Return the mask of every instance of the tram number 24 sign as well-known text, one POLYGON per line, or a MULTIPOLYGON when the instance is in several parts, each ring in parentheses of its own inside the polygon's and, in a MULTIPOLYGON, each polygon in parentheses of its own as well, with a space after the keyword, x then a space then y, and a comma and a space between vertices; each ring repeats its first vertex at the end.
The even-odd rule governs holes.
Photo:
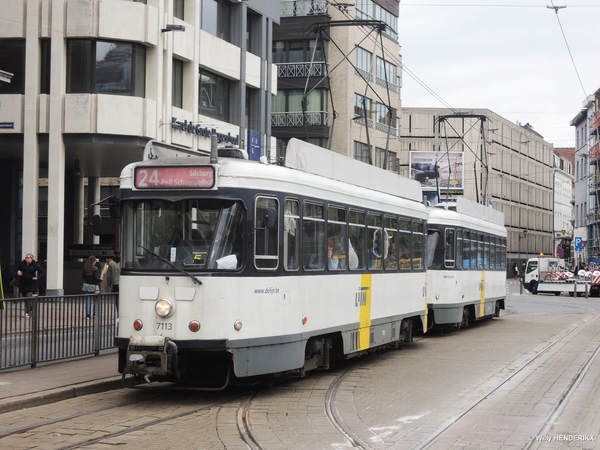
POLYGON ((149 167, 141 166, 135 168, 134 177, 134 185, 136 189, 209 189, 213 188, 215 181, 215 171, 213 166, 173 166, 149 167))

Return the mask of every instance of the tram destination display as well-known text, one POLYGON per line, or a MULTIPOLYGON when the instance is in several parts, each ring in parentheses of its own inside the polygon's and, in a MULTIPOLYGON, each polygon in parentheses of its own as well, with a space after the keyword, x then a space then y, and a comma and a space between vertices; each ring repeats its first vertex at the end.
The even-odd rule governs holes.
POLYGON ((163 166, 159 167, 140 166, 135 168, 134 181, 134 185, 136 189, 209 189, 213 188, 215 181, 215 171, 213 166, 177 166, 167 167, 163 166))

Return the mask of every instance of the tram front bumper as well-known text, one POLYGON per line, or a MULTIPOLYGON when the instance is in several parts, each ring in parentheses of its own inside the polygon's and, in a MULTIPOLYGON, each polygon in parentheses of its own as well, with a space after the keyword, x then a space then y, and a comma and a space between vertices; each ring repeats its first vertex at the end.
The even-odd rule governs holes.
POLYGON ((127 353, 125 373, 130 374, 147 376, 148 375, 167 375, 169 363, 169 355, 168 351, 170 340, 168 337, 160 336, 143 336, 135 337, 130 337, 127 349, 127 353))

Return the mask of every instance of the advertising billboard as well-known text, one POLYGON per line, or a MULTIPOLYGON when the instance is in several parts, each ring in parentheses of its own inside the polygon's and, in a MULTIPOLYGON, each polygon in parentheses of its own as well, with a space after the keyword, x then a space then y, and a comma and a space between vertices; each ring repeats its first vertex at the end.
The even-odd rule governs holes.
POLYGON ((462 190, 464 169, 462 152, 421 151, 410 151, 410 178, 420 182, 424 191, 431 191, 462 190))

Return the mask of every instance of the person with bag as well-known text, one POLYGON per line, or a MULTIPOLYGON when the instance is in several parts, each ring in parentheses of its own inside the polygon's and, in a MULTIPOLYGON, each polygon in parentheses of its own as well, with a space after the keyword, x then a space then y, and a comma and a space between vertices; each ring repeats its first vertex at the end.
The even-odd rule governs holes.
POLYGON ((19 285, 19 289, 22 296, 26 298, 25 302, 26 306, 25 311, 22 316, 28 319, 33 310, 31 297, 39 291, 39 279, 45 272, 38 262, 35 261, 33 254, 27 253, 25 258, 17 267, 16 273, 19 285))
POLYGON ((91 294, 98 294, 100 291, 100 284, 102 281, 102 277, 100 276, 98 267, 96 266, 97 258, 92 255, 87 259, 82 272, 82 277, 84 281, 82 288, 82 291, 89 294, 86 299, 86 319, 90 320, 91 314, 91 294))
POLYGON ((114 253, 114 257, 107 258, 107 270, 106 274, 108 285, 108 291, 117 294, 115 298, 115 305, 118 314, 119 300, 119 292, 120 270, 120 251, 115 249, 114 253))

